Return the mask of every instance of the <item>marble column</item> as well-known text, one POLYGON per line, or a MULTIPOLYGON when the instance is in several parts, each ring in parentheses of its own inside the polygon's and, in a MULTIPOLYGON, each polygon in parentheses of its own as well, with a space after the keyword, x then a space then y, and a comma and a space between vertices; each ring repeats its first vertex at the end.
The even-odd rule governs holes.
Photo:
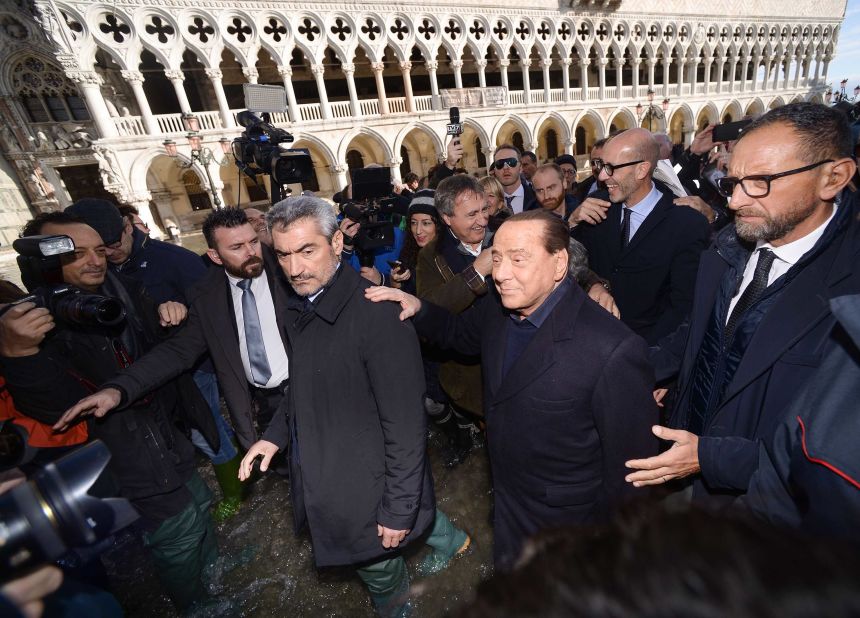
POLYGON ((509 91, 508 69, 510 65, 510 60, 506 58, 499 59, 499 65, 500 69, 502 86, 509 91))
POLYGON ((623 57, 613 59, 613 66, 616 72, 616 91, 615 96, 617 99, 621 99, 623 95, 622 91, 623 83, 623 67, 625 63, 625 59, 623 57))
POLYGON ((530 84, 529 69, 531 65, 531 58, 520 59, 521 70, 523 79, 523 84, 524 100, 526 105, 530 104, 531 102, 530 84))
POLYGON ((648 86, 650 90, 655 90, 655 70, 658 60, 653 57, 647 57, 648 71, 648 86))
POLYGON ((717 82, 716 93, 721 93, 723 90, 723 77, 725 65, 727 60, 727 56, 721 56, 717 58, 717 71, 716 80, 717 82))
POLYGON ((174 88, 181 112, 184 114, 192 113, 190 105, 184 87, 184 74, 182 70, 178 69, 166 69, 164 72, 166 77, 170 80, 174 88))
POLYGON ((631 74, 632 80, 631 97, 634 99, 638 99, 639 81, 639 74, 641 63, 641 58, 637 57, 631 58, 632 62, 631 68, 632 70, 631 74))
POLYGON ((584 102, 588 100, 588 89, 589 85, 588 80, 588 69, 590 62, 590 58, 580 58, 580 84, 582 92, 582 101, 584 102))
POLYGON ((291 122, 295 123, 301 120, 300 114, 291 78, 293 73, 292 67, 283 65, 279 65, 277 68, 279 74, 282 79, 285 88, 287 99, 289 114, 291 122))
POLYGON ((462 82, 462 73, 463 61, 459 59, 456 59, 451 61, 450 65, 454 71, 455 87, 459 89, 463 87, 462 82))
POLYGON ((552 58, 541 59, 541 66, 543 75, 544 89, 544 103, 548 105, 551 101, 550 69, 552 65, 552 58))
POLYGON ((150 236, 160 240, 165 237, 165 231, 157 225, 151 210, 151 194, 147 193, 138 193, 125 196, 124 203, 136 208, 142 221, 146 224, 150 231, 150 236))
POLYGON ((413 92, 410 73, 412 67, 412 63, 408 61, 398 63, 400 68, 404 85, 404 89, 405 95, 407 112, 412 113, 416 112, 415 108, 413 92))
POLYGON ((205 71, 206 76, 209 78, 215 93, 223 127, 226 128, 232 128, 236 126, 231 112, 229 107, 223 87, 222 80, 223 75, 220 69, 207 69, 205 71))
POLYGON ((713 63, 713 58, 709 58, 705 60, 704 75, 704 79, 703 92, 706 96, 709 94, 711 79, 711 74, 713 63))
POLYGON ((438 65, 438 61, 427 61, 425 65, 426 69, 427 69, 430 82, 432 102, 432 108, 435 110, 441 110, 441 102, 439 94, 437 75, 438 65))
POLYGON ((354 64, 343 64, 341 67, 346 77, 349 94, 351 114, 353 118, 360 118, 362 115, 357 95, 356 87, 354 78, 355 66, 354 64))
POLYGON ((82 93, 96 128, 101 138, 117 137, 118 133, 115 123, 111 116, 101 92, 102 78, 96 71, 72 71, 65 74, 76 83, 82 93))
POLYGON ((606 66, 608 63, 609 59, 604 57, 605 58, 599 58, 597 59, 599 70, 598 77, 599 75, 599 100, 602 101, 606 99, 606 66))
POLYGON ((370 65, 374 74, 378 95, 379 114, 383 115, 387 115, 389 111, 383 78, 384 64, 383 62, 377 62, 370 65))
POLYGON ((479 59, 475 61, 475 63, 478 69, 479 86, 482 88, 486 88, 486 68, 488 63, 486 59, 479 59))
POLYGON ((663 57, 663 98, 669 98, 670 76, 670 71, 671 65, 673 61, 671 57, 663 57))
POLYGON ((258 84, 259 73, 256 67, 242 67, 242 72, 248 81, 249 84, 258 84))
POLYGON ((804 64, 807 58, 805 54, 797 56, 797 63, 795 69, 795 75, 793 85, 794 88, 798 88, 804 64))
POLYGON ((142 85, 144 78, 140 71, 128 70, 121 70, 121 77, 131 86, 138 107, 140 111, 142 123, 147 134, 152 135, 159 135, 161 132, 153 115, 142 85))
POLYGON ((327 94, 324 75, 325 71, 325 66, 322 64, 311 64, 311 70, 314 76, 318 92, 322 119, 327 120, 331 118, 331 110, 327 94))
POLYGON ((563 91, 563 102, 570 102, 570 75, 569 73, 572 62, 572 58, 568 57, 561 60, 562 68, 562 73, 563 83, 562 87, 563 91))

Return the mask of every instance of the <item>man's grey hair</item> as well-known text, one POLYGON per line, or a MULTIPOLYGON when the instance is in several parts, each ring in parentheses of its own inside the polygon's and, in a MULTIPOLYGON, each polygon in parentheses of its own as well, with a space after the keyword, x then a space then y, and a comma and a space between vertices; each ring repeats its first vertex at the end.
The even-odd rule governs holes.
POLYGON ((583 281, 589 272, 588 259, 588 252, 584 245, 575 239, 570 239, 568 250, 568 274, 577 282, 583 281))
POLYGON ((303 195, 284 199, 273 206, 266 214, 267 225, 270 231, 284 231, 298 220, 309 219, 316 222, 322 235, 324 235, 330 242, 338 228, 338 223, 334 208, 330 204, 318 197, 303 195))
POLYGON ((437 211, 441 214, 451 217, 454 213, 454 209, 456 201, 461 195, 466 194, 484 196, 484 190, 478 179, 468 174, 459 174, 444 179, 439 184, 436 189, 434 200, 437 211))

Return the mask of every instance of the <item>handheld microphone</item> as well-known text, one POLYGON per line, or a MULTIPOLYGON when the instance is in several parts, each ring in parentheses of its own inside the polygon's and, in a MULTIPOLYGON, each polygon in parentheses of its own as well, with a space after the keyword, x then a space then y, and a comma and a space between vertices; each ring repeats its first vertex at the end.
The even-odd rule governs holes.
POLYGON ((460 121, 459 108, 457 107, 451 107, 449 112, 450 116, 450 122, 445 129, 448 136, 457 137, 463 133, 463 126, 460 121))

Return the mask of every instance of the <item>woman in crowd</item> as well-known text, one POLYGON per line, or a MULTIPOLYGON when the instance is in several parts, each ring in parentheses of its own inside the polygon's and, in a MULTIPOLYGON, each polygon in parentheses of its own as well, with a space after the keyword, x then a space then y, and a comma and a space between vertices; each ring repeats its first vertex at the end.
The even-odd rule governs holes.
POLYGON ((505 203, 503 188, 500 182, 494 176, 486 176, 478 180, 484 191, 486 203, 489 208, 489 213, 490 217, 488 225, 491 231, 496 231, 504 220, 513 214, 509 206, 505 203))

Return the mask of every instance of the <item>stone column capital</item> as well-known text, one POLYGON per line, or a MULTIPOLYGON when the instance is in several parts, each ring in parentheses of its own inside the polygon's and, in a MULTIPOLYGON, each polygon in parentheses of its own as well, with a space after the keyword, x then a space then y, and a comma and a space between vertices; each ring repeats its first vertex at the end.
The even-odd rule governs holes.
POLYGON ((609 59, 604 57, 602 58, 598 58, 597 60, 597 64, 598 62, 599 66, 604 67, 609 63, 609 59))
POLYGON ((354 74, 355 70, 355 65, 351 63, 347 64, 342 64, 341 67, 342 71, 347 75, 354 74))
POLYGON ((486 59, 479 59, 475 61, 476 66, 477 66, 482 69, 486 68, 488 63, 486 59))
POLYGON ((561 64, 565 67, 569 67, 572 65, 573 61, 571 58, 567 57, 561 59, 561 64))
POLYGON ((243 67, 242 70, 243 73, 247 78, 256 80, 259 76, 259 73, 256 67, 243 67))
POLYGON ((532 62, 530 58, 520 59, 520 66, 524 68, 528 68, 532 66, 532 62))
POLYGON ((345 173, 348 169, 347 165, 337 164, 335 165, 330 166, 331 171, 338 174, 345 173))
POLYGON ((549 59, 541 59, 540 63, 542 68, 550 68, 553 64, 553 62, 551 58, 547 58, 549 59))
POLYGON ((393 157, 387 161, 387 166, 390 167, 396 167, 402 164, 403 160, 399 157, 393 157))
POLYGON ((82 86, 102 86, 103 81, 100 75, 94 71, 71 71, 66 73, 67 77, 76 83, 82 86))
POLYGON ((311 68, 311 72, 316 76, 321 76, 324 74, 325 70, 325 66, 322 64, 312 64, 310 68, 311 68))
POLYGON ((133 83, 142 83, 144 80, 144 76, 140 71, 132 70, 121 70, 121 76, 126 82, 133 83))
POLYGON ((399 62, 399 67, 402 72, 407 72, 411 71, 412 67, 412 63, 409 61, 399 62))
POLYGON ((216 68, 208 68, 204 70, 205 75, 211 80, 220 80, 223 78, 223 74, 221 70, 216 68))
POLYGON ((451 67, 456 70, 462 69, 464 62, 461 60, 457 59, 451 61, 451 67))
POLYGON ((503 58, 499 60, 499 65, 500 67, 504 67, 506 68, 510 66, 510 59, 504 58, 503 58))
MULTIPOLYGON (((165 69, 164 73, 167 78, 172 81, 180 80, 184 80, 184 72, 179 69, 165 69)), ((208 72, 212 69, 206 69, 207 75, 208 77, 208 72)))
POLYGON ((434 61, 429 61, 425 63, 425 66, 428 71, 436 71, 438 68, 438 61, 432 60, 434 61))
POLYGON ((291 77, 293 73, 292 67, 284 65, 277 65, 277 69, 279 76, 283 78, 287 77, 291 77))
POLYGON ((376 73, 380 73, 384 70, 385 66, 383 62, 376 62, 370 64, 372 71, 376 73))

